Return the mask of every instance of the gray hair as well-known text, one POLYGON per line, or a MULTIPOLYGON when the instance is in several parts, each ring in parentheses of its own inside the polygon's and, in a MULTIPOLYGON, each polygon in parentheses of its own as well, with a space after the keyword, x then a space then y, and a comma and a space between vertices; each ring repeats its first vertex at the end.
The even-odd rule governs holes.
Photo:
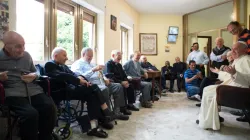
POLYGON ((113 54, 114 55, 118 55, 116 54, 120 53, 122 52, 119 50, 112 50, 111 53, 111 58, 113 54))
POLYGON ((60 47, 57 47, 53 49, 51 56, 54 61, 55 55, 56 55, 63 51, 67 52, 66 51, 64 48, 60 47))
POLYGON ((86 47, 82 49, 81 52, 81 56, 84 56, 87 52, 92 51, 93 51, 93 49, 89 47, 86 47))

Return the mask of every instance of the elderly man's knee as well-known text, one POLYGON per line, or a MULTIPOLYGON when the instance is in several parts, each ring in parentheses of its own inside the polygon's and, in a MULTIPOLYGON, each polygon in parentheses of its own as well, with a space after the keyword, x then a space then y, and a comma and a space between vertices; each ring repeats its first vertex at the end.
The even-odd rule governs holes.
POLYGON ((28 109, 22 114, 21 119, 23 118, 25 121, 30 120, 37 120, 38 121, 39 116, 39 112, 34 108, 30 108, 28 109))

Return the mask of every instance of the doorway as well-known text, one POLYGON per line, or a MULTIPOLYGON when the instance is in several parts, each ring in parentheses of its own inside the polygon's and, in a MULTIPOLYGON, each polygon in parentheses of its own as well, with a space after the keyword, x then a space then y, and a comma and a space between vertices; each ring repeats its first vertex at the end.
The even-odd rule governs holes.
MULTIPOLYGON (((197 36, 197 38, 199 45, 199 50, 200 50, 206 53, 208 57, 209 58, 210 58, 210 54, 212 50, 212 37, 210 36, 197 36)), ((210 75, 210 70, 211 62, 209 59, 209 62, 207 66, 205 66, 205 75, 208 76, 210 75)))

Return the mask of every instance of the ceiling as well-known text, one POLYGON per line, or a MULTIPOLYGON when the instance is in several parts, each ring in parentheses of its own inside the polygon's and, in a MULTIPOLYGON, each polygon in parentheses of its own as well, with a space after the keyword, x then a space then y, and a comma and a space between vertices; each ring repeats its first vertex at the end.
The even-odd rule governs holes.
POLYGON ((134 8, 140 13, 145 14, 172 14, 183 15, 192 12, 218 4, 223 2, 230 1, 228 0, 125 0, 126 2, 134 8))

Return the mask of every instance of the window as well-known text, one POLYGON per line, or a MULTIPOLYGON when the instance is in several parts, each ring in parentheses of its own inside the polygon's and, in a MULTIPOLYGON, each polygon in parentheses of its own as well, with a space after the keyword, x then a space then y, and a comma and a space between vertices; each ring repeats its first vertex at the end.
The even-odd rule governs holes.
POLYGON ((122 63, 121 61, 122 64, 126 62, 128 59, 128 54, 129 56, 128 51, 128 29, 126 29, 126 28, 121 26, 120 30, 121 28, 121 51, 123 55, 122 56, 122 63))
POLYGON ((16 31, 21 34, 24 38, 26 43, 25 46, 26 50, 30 53, 35 63, 42 63, 51 59, 51 51, 57 46, 62 47, 66 49, 69 61, 68 60, 67 64, 73 63, 77 59, 79 59, 81 50, 84 47, 90 47, 94 48, 95 44, 95 29, 96 13, 93 12, 81 6, 70 0, 16 0, 16 31))
POLYGON ((22 35, 24 37, 25 41, 25 50, 30 53, 34 61, 44 61, 44 26, 45 28, 44 21, 44 12, 45 12, 44 8, 44 4, 42 0, 37 1, 35 0, 24 0, 26 1, 20 0, 16 0, 16 15, 17 13, 16 20, 16 31, 22 35))
POLYGON ((74 55, 75 39, 74 41, 75 35, 75 26, 74 11, 74 7, 65 3, 59 1, 57 5, 57 45, 58 47, 62 47, 66 50, 69 61, 74 61, 74 55))

